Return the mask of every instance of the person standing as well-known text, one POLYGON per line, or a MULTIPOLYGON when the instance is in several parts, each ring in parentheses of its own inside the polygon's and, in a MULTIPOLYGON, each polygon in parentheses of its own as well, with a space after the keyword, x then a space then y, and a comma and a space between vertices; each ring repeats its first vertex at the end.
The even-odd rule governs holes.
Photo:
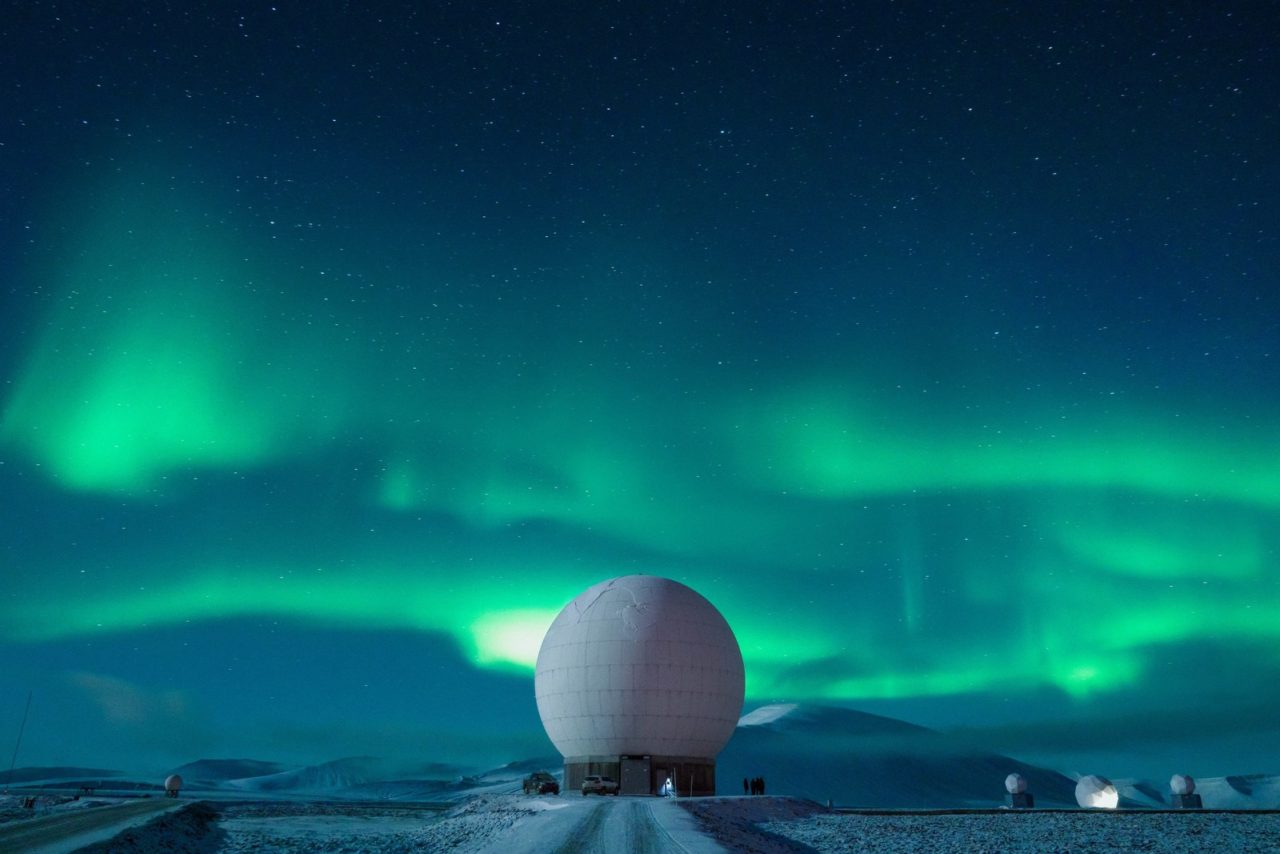
POLYGON ((748 779, 744 777, 743 782, 743 786, 744 796, 749 794, 749 788, 750 784, 748 779))

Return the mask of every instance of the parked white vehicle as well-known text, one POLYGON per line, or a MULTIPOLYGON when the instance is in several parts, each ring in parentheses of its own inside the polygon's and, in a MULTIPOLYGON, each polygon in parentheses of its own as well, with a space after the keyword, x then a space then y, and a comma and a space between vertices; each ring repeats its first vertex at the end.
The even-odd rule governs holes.
POLYGON ((617 795, 619 790, 619 783, 608 776, 594 775, 588 775, 583 780, 581 790, 583 797, 590 794, 605 795, 617 795))

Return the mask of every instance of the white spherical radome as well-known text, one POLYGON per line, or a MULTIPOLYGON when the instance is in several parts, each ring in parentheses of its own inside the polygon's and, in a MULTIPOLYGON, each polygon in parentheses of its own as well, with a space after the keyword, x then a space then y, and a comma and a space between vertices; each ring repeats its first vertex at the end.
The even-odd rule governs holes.
POLYGON ((539 713, 550 740, 566 758, 636 754, 712 758, 723 748, 735 730, 744 698, 744 670, 740 649, 730 627, 713 605, 689 587, 665 578, 634 574, 594 584, 567 604, 550 626, 541 646, 535 670, 535 695, 539 713))
POLYGON ((166 777, 164 784, 165 791, 173 791, 180 790, 183 784, 183 778, 179 775, 173 774, 166 777))
POLYGON ((1083 808, 1102 809, 1115 809, 1118 805, 1119 798, 1117 788, 1106 778, 1095 775, 1088 775, 1081 778, 1077 783, 1075 794, 1078 805, 1083 808))
POLYGON ((1171 777, 1170 786, 1174 795, 1189 795, 1195 793, 1195 780, 1189 775, 1176 774, 1171 777))
POLYGON ((1020 773, 1011 773, 1006 777, 1005 784, 1006 790, 1011 794, 1017 794, 1026 792, 1027 788, 1027 781, 1020 773))

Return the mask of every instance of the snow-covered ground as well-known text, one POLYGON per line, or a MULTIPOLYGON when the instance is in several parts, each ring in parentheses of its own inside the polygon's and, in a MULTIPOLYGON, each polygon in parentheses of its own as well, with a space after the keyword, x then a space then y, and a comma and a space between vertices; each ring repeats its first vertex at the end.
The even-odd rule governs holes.
POLYGON ((803 844, 822 852, 913 852, 1007 852, 1011 851, 1164 852, 1180 854, 1187 851, 1268 853, 1280 851, 1280 816, 1269 814, 1173 813, 1106 813, 1085 811, 1026 813, 1012 812, 962 815, 875 815, 843 814, 820 815, 794 820, 764 822, 760 829, 803 844))
MULTIPOLYGON (((333 805, 315 806, 266 802, 261 804, 224 806, 219 809, 217 852, 304 851, 368 852, 448 849, 443 845, 437 846, 434 834, 423 832, 441 826, 439 813, 415 810, 384 810, 372 805, 337 806, 333 805)), ((494 816, 494 825, 505 828, 511 824, 505 817, 494 816)))
POLYGON ((96 854, 157 854, 174 851, 226 852, 342 852, 364 854, 413 850, 491 854, 539 854, 560 849, 584 852, 624 850, 646 854, 671 851, 705 854, 732 851, 789 854, 801 852, 863 852, 1149 851, 1280 852, 1280 814, 1201 812, 993 811, 966 813, 838 813, 802 799, 779 797, 739 797, 696 799, 544 797, 487 794, 468 797, 446 811, 372 803, 306 803, 271 800, 231 803, 193 802, 84 850, 96 854))
POLYGON ((566 847, 581 851, 624 850, 641 854, 680 850, 695 854, 711 854, 723 851, 684 813, 671 802, 653 798, 584 798, 577 796, 478 795, 465 800, 443 814, 407 809, 380 809, 372 805, 317 805, 313 810, 298 804, 226 805, 222 811, 216 850, 230 852, 272 851, 285 852, 387 852, 412 850, 474 852, 489 854, 541 854, 566 847))
POLYGON ((769 852, 819 851, 828 854, 868 851, 894 853, 1047 851, 1082 852, 1269 852, 1280 851, 1280 814, 1260 812, 1248 814, 1206 812, 995 811, 952 814, 830 812, 809 801, 768 797, 700 799, 683 802, 707 832, 730 850, 769 852))

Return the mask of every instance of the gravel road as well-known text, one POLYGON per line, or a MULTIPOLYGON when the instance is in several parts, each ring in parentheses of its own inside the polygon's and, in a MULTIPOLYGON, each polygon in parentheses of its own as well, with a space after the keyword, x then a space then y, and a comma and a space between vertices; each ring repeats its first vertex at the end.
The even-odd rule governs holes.
POLYGON ((141 823, 167 810, 179 808, 185 803, 163 798, 148 798, 129 801, 118 804, 84 809, 0 825, 0 854, 19 852, 26 854, 49 854, 71 851, 103 838, 108 838, 134 824, 141 823))

